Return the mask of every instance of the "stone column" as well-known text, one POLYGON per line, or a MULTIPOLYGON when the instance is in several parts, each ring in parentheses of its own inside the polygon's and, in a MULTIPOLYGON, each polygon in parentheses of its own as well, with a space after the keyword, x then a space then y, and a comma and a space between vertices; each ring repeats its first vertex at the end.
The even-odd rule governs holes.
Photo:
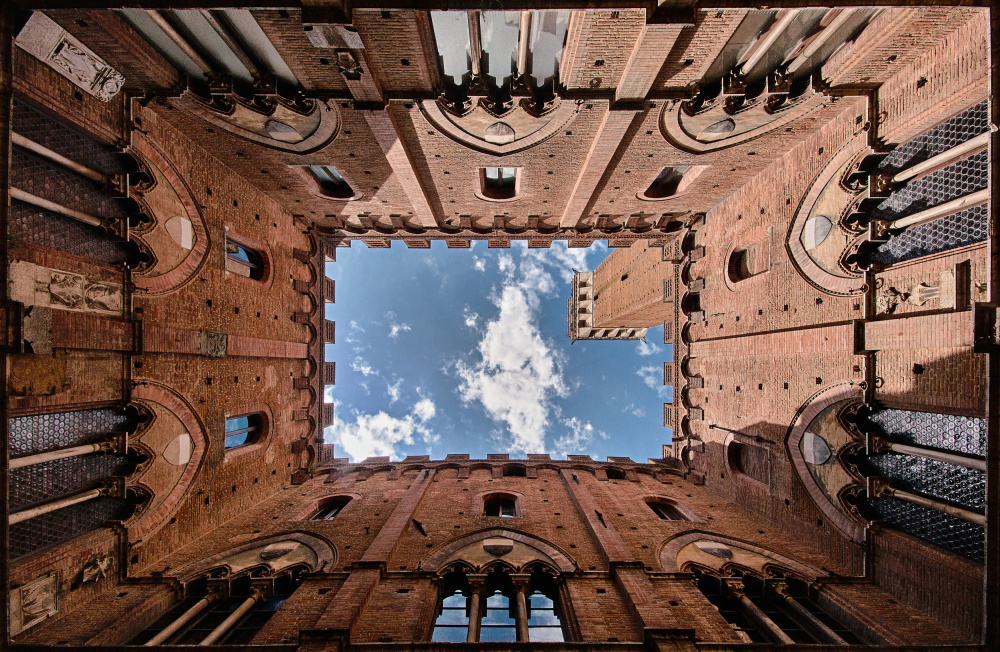
POLYGON ((148 646, 156 646, 161 644, 167 640, 192 620, 209 606, 215 602, 219 597, 218 593, 210 592, 186 611, 163 630, 143 645, 148 646))
POLYGON ((531 576, 528 574, 511 574, 510 577, 515 590, 516 635, 518 642, 529 642, 528 616, 527 611, 527 595, 530 585, 531 576))
POLYGON ((8 514, 8 524, 14 524, 70 506, 88 501, 103 496, 109 496, 124 497, 124 483, 120 480, 116 482, 110 482, 104 486, 69 496, 25 510, 8 514))
POLYGON ((467 643, 475 643, 479 642, 482 611, 482 597, 485 590, 487 576, 484 574, 467 574, 466 578, 470 586, 470 593, 468 605, 469 619, 467 638, 467 643))
POLYGON ((792 645, 796 643, 749 598, 745 594, 744 586, 740 580, 723 581, 723 586, 727 589, 730 595, 738 602, 743 613, 767 635, 780 644, 792 645))
POLYGON ((212 631, 209 635, 198 644, 200 646, 209 646, 214 644, 223 636, 247 613, 259 602, 264 600, 264 593, 256 587, 252 589, 252 595, 244 600, 238 608, 212 631))
POLYGON ((963 520, 986 526, 986 516, 981 513, 953 505, 936 499, 902 490, 892 486, 886 478, 872 476, 867 478, 867 491, 869 499, 885 497, 891 497, 924 507, 949 514, 963 520))
POLYGON ((867 432, 866 437, 867 454, 870 456, 891 451, 897 453, 911 455, 944 462, 986 472, 986 460, 980 457, 961 453, 939 450, 921 446, 896 443, 867 432))
POLYGON ((118 452, 117 438, 94 443, 61 449, 10 459, 10 469, 22 468, 46 462, 89 454, 97 452, 118 452))
POLYGON ((784 603, 791 615, 799 624, 819 638, 821 643, 828 643, 838 645, 849 645, 846 641, 830 628, 792 596, 789 592, 787 586, 784 582, 773 582, 771 586, 777 598, 784 603))

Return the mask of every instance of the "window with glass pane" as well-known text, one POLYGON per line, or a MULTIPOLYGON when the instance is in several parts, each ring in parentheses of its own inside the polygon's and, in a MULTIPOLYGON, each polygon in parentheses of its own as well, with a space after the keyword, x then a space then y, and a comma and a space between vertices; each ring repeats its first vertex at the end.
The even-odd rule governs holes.
POLYGON ((560 620, 557 614, 554 600, 537 590, 527 597, 527 607, 529 638, 529 642, 563 642, 564 638, 560 620))
POLYGON ((308 170, 317 184, 321 193, 325 196, 333 198, 344 199, 350 199, 354 197, 355 192, 333 165, 315 165, 308 167, 308 170))
POLYGON ((482 195, 490 199, 510 199, 516 197, 518 168, 510 167, 488 167, 481 170, 482 195))
POLYGON ((516 642, 516 623, 513 602, 509 597, 501 593, 497 592, 487 597, 485 614, 481 621, 480 642, 516 642))
POLYGON ((256 441, 263 431, 263 419, 260 415, 254 414, 230 418, 226 420, 225 449, 234 448, 250 444, 256 441))
POLYGON ((225 266, 227 271, 256 280, 262 279, 264 273, 264 260, 262 254, 252 248, 241 243, 227 235, 225 242, 226 259, 225 266))
POLYGON ((466 642, 468 633, 469 619, 467 597, 461 593, 456 593, 443 599, 433 630, 432 641, 439 642, 466 642))
POLYGON ((485 499, 483 512, 484 516, 501 517, 516 517, 516 500, 507 496, 495 496, 485 499))

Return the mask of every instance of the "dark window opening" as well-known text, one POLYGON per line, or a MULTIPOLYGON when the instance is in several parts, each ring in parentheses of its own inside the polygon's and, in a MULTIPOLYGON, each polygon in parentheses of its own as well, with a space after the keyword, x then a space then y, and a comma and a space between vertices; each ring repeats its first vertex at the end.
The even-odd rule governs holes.
POLYGON ((493 496, 488 498, 484 501, 483 516, 500 517, 513 517, 517 516, 515 499, 505 494, 500 496, 493 496))
POLYGON ((664 500, 651 500, 646 503, 652 511, 662 520, 691 520, 674 504, 664 500))
POLYGON ((606 468, 605 472, 608 479, 619 480, 625 480, 627 477, 624 471, 620 469, 614 468, 606 468))
POLYGON ((511 465, 513 466, 508 466, 503 469, 503 475, 506 477, 526 477, 526 469, 524 466, 516 465, 511 465))
POLYGON ((502 200, 515 198, 517 191, 517 184, 518 168, 510 167, 487 167, 481 169, 481 187, 482 195, 489 199, 502 200))
POLYGON ((644 193, 646 199, 662 199, 674 196, 685 191, 707 166, 678 166, 676 167, 664 167, 644 193))
POLYGON ((308 167, 308 170, 317 184, 322 194, 328 197, 340 199, 350 199, 355 196, 355 192, 333 165, 327 165, 321 166, 315 165, 308 167))

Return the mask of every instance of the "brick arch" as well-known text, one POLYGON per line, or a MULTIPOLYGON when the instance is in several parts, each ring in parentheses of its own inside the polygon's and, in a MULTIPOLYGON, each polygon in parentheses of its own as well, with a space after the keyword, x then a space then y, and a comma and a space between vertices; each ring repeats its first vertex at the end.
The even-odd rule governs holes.
POLYGON ((167 497, 154 509, 144 513, 132 524, 128 526, 129 541, 137 541, 146 538, 163 527, 178 509, 200 468, 209 444, 207 430, 194 409, 181 395, 167 386, 149 379, 137 379, 131 391, 131 401, 157 403, 172 413, 182 424, 192 438, 193 450, 190 458, 180 478, 167 497))
MULTIPOLYGON (((861 135, 850 141, 839 150, 828 164, 819 172, 801 201, 794 218, 790 224, 785 243, 787 254, 795 269, 804 280, 820 291, 837 296, 850 296, 861 292, 865 282, 864 276, 842 277, 834 275, 820 267, 809 255, 800 239, 802 231, 814 207, 829 183, 849 165, 868 149, 865 136, 861 135)), ((834 224, 834 229, 838 229, 840 225, 834 224)))
POLYGON ((811 581, 827 575, 822 569, 796 560, 748 542, 703 531, 695 531, 682 534, 666 541, 661 545, 659 556, 662 569, 667 572, 682 572, 677 565, 677 557, 681 549, 687 545, 699 540, 708 540, 761 555, 774 563, 766 563, 764 568, 782 567, 811 581))
POLYGON ((815 418, 831 405, 842 402, 862 400, 864 395, 861 387, 853 382, 847 381, 825 387, 805 401, 796 413, 789 428, 786 440, 786 447, 794 468, 810 496, 829 522, 833 523, 835 527, 856 542, 864 542, 864 528, 843 512, 839 506, 830 500, 813 478, 799 448, 800 441, 815 418))
POLYGON ((163 295, 176 291, 194 279, 206 262, 211 243, 205 222, 192 193, 180 175, 161 151, 139 132, 133 132, 132 148, 131 153, 137 155, 145 162, 156 168, 168 182, 183 206, 191 223, 195 236, 193 247, 177 267, 159 276, 147 277, 137 274, 132 277, 137 289, 149 296, 163 295))
POLYGON ((435 573, 442 569, 445 561, 455 552, 475 542, 494 537, 502 537, 517 541, 533 548, 545 555, 555 563, 559 572, 569 573, 577 569, 577 565, 568 554, 555 546, 529 534, 503 528, 491 528, 455 539, 445 544, 430 554, 420 566, 422 570, 435 573))

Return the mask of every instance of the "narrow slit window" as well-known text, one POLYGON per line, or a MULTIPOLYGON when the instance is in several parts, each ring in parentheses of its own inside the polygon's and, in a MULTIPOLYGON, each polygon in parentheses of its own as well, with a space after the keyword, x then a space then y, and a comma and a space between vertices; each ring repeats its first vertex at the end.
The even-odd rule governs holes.
POLYGON ((489 199, 500 200, 511 199, 515 197, 517 193, 518 168, 510 167, 489 167, 481 169, 481 177, 482 195, 489 199))
POLYGON ((308 170, 317 184, 321 193, 327 197, 342 199, 350 199, 355 196, 355 192, 335 167, 331 165, 315 165, 308 166, 308 170))
POLYGON ((225 424, 226 428, 225 445, 226 449, 236 448, 254 443, 259 440, 263 432, 263 419, 260 415, 252 414, 227 419, 225 424))

